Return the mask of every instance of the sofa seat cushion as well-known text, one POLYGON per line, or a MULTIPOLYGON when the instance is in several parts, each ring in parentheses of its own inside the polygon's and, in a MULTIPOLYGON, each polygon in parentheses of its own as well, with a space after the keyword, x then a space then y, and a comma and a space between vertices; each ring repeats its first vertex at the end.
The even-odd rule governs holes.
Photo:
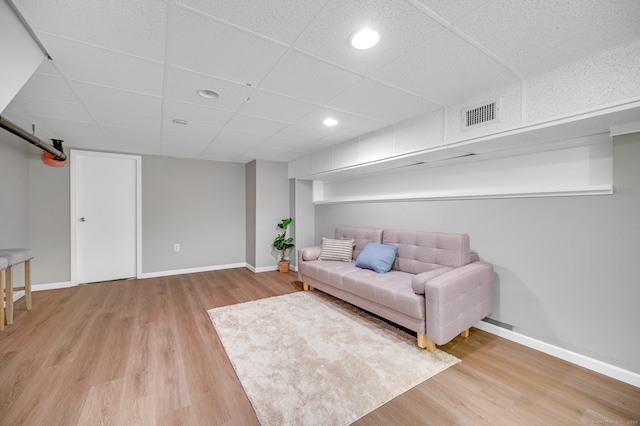
POLYGON ((424 296, 415 294, 412 287, 412 282, 413 274, 393 270, 381 275, 371 270, 363 269, 357 269, 357 271, 342 275, 342 289, 349 292, 376 303, 395 310, 412 317, 421 319, 425 319, 425 301, 424 296))
POLYGON ((300 266, 302 274, 316 280, 324 282, 336 288, 343 289, 342 281, 344 275, 360 271, 362 269, 357 268, 353 262, 315 260, 303 262, 300 266))

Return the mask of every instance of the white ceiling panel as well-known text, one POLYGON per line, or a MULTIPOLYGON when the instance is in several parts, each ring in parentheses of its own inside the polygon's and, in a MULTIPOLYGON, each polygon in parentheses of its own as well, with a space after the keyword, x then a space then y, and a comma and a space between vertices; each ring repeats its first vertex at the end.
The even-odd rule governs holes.
POLYGON ((171 22, 169 30, 171 37, 169 41, 169 59, 173 65, 206 74, 241 83, 257 84, 266 75, 285 52, 287 48, 270 41, 207 17, 182 8, 176 7, 171 22))
POLYGON ((30 78, 20 91, 20 95, 30 97, 69 103, 81 104, 75 92, 69 86, 68 82, 59 76, 54 76, 46 74, 42 74, 37 72, 30 78))
POLYGON ((202 152, 210 143, 212 139, 206 138, 206 139, 181 135, 177 135, 165 133, 162 138, 162 146, 170 145, 175 146, 182 146, 186 148, 197 148, 202 152))
POLYGON ((10 104, 17 113, 27 116, 38 116, 54 118, 71 121, 91 122, 95 121, 82 105, 74 103, 69 103, 51 100, 34 98, 19 95, 14 98, 10 104))
MULTIPOLYGON (((437 117, 438 122, 446 121, 447 111, 504 87, 516 88, 526 107, 528 86, 522 82, 545 71, 617 48, 640 42, 640 0, 549 0, 527 1, 495 0, 143 0, 12 0, 53 60, 42 62, 40 67, 5 110, 5 115, 28 131, 35 123, 40 137, 66 139, 79 148, 243 162, 259 159, 292 159, 345 142, 371 138, 373 133, 416 117, 437 117), (356 50, 348 42, 353 33, 366 25, 380 32, 380 43, 368 50, 356 50), (197 95, 199 89, 215 90, 220 96, 209 100, 197 95), (338 125, 329 129, 321 123, 327 116, 338 120, 338 125), (177 127, 173 119, 187 120, 188 125, 177 127)), ((548 140, 551 135, 566 137, 606 130, 608 124, 639 119, 626 115, 557 125, 555 130, 543 130, 535 134, 548 140)), ((537 142, 524 136, 520 139, 485 141, 475 149, 488 151, 537 142)), ((414 129, 395 149, 405 152, 421 145, 420 129, 414 129)), ((430 144, 445 143, 437 123, 431 124, 425 136, 430 144)), ((631 71, 621 65, 615 89, 619 91, 631 71)), ((387 153, 386 140, 378 148, 387 153)), ((635 67, 635 56, 625 61, 635 67)))
POLYGON ((267 138, 267 136, 253 133, 248 133, 240 131, 229 129, 231 128, 225 128, 217 135, 214 141, 213 145, 233 145, 235 144, 251 146, 255 146, 257 145, 267 138))
POLYGON ((157 96, 145 95, 133 92, 121 90, 75 81, 71 83, 86 106, 116 111, 127 114, 133 114, 154 117, 159 117, 161 112, 162 98, 157 96))
POLYGON ((99 125, 114 127, 119 127, 149 132, 153 132, 160 131, 161 121, 159 111, 156 117, 137 115, 116 111, 94 108, 89 108, 89 110, 99 125))
POLYGON ((563 1, 543 0, 532 2, 516 2, 509 0, 496 0, 489 2, 469 16, 455 24, 461 31, 514 67, 520 75, 526 78, 597 53, 604 50, 625 44, 640 37, 640 2, 636 0, 601 1, 597 0, 567 0, 563 1))
POLYGON ((375 78, 420 95, 444 105, 451 105, 471 96, 475 93, 482 92, 517 81, 517 77, 502 66, 481 52, 451 31, 446 31, 425 42, 410 53, 391 62, 374 74, 375 78), (435 86, 434 81, 441 82, 435 86))
POLYGON ((443 29, 441 25, 426 15, 418 11, 413 5, 403 0, 368 0, 356 1, 330 0, 327 4, 294 45, 296 48, 367 76, 397 56, 407 52, 416 45, 443 29), (379 43, 373 48, 368 50, 356 50, 349 43, 350 37, 365 26, 375 30, 381 35, 379 43))
POLYGON ((210 126, 223 127, 233 115, 231 111, 226 111, 213 108, 207 108, 193 104, 171 100, 165 100, 164 117, 167 120, 179 119, 186 120, 189 124, 196 123, 210 126))
POLYGON ((449 23, 454 24, 462 18, 473 14, 475 10, 487 3, 490 0, 414 0, 424 5, 427 9, 436 14, 449 23))
POLYGON ((167 141, 164 136, 175 136, 205 139, 209 142, 220 132, 221 128, 219 127, 203 125, 198 123, 189 123, 185 125, 175 123, 171 120, 163 120, 162 127, 163 125, 163 142, 167 141))
POLYGON ((310 142, 322 138, 333 132, 324 129, 312 128, 295 125, 291 125, 286 127, 277 133, 275 136, 282 138, 292 139, 300 141, 310 142))
POLYGON ((203 149, 198 147, 177 145, 173 145, 163 144, 161 150, 162 155, 167 156, 173 157, 192 158, 196 158, 201 156, 203 149))
POLYGON ((242 114, 237 114, 228 121, 226 128, 233 130, 244 132, 250 132, 265 136, 270 136, 282 129, 287 125, 284 123, 246 115, 242 114))
POLYGON ((398 122, 439 109, 438 105, 372 80, 367 78, 326 103, 331 107, 353 113, 358 113, 388 123, 398 122))
POLYGON ((262 90, 258 90, 252 94, 250 98, 239 110, 241 113, 250 115, 259 116, 272 120, 280 121, 288 123, 294 122, 317 107, 317 105, 297 99, 292 98, 268 92, 262 90))
POLYGON ((179 3, 200 11, 217 18, 262 35, 287 44, 292 44, 299 35, 311 21, 322 7, 326 0, 298 0, 294 1, 286 0, 220 0, 213 2, 209 0, 179 0, 179 3))
POLYGON ((133 129, 115 127, 101 126, 106 135, 115 139, 122 139, 141 142, 142 143, 157 144, 155 145, 160 146, 161 140, 161 134, 159 131, 155 132, 150 132, 133 129))
POLYGON ((323 103, 360 81, 363 77, 335 66, 295 51, 290 51, 274 68, 259 86, 264 89, 317 103, 323 103))
POLYGON ((255 89, 244 84, 240 84, 182 69, 173 67, 169 67, 167 77, 167 88, 165 94, 167 98, 199 105, 206 107, 221 109, 231 111, 235 111, 242 105, 255 89), (202 89, 207 90, 211 90, 219 94, 219 97, 214 99, 200 97, 197 92, 202 89))
POLYGON ((296 124, 302 126, 317 129, 329 131, 333 133, 340 133, 355 136, 379 129, 388 126, 389 123, 383 122, 327 107, 320 107, 298 120, 296 124), (332 118, 339 122, 334 126, 329 128, 322 123, 325 118, 332 118))
POLYGON ((297 151, 303 148, 308 142, 301 140, 296 140, 275 136, 267 139, 260 144, 261 147, 272 148, 283 150, 290 150, 297 151))
POLYGON ((64 129, 62 130, 56 130, 55 134, 61 135, 58 139, 64 139, 64 134, 67 133, 94 135, 103 135, 103 132, 99 126, 93 122, 84 122, 55 119, 57 118, 33 116, 31 122, 36 125, 36 137, 40 131, 43 130, 52 131, 48 129, 64 129))
POLYGON ((109 87, 162 97, 163 66, 158 63, 119 53, 56 37, 38 34, 41 40, 66 78, 109 87))
POLYGON ((158 61, 164 61, 167 6, 166 0, 136 0, 126 4, 117 0, 85 0, 74 2, 66 0, 48 0, 43 2, 25 1, 16 3, 22 13, 30 18, 31 24, 40 31, 54 34, 85 43, 158 61))

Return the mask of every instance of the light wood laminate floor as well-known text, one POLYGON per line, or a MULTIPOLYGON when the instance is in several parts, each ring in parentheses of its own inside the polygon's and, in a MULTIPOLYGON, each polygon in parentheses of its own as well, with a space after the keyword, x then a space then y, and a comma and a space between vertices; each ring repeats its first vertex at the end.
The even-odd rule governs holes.
MULTIPOLYGON (((205 311, 211 308, 299 291, 302 287, 294 273, 267 272, 256 274, 244 268, 168 277, 110 282, 34 293, 32 312, 25 311, 24 299, 17 302, 14 323, 0 333, 0 425, 92 425, 96 424, 149 425, 247 425, 258 424, 253 411, 205 311)), ((638 424, 640 417, 640 389, 603 376, 473 328, 469 338, 457 338, 442 349, 460 358, 462 362, 421 384, 358 421, 359 425, 477 424, 500 425, 638 424)))

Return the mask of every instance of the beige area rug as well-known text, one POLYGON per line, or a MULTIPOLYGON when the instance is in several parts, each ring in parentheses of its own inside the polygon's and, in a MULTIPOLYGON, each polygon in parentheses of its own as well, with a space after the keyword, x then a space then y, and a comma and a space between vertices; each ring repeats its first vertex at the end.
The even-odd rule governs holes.
POLYGON ((261 424, 266 425, 347 425, 457 362, 457 358, 439 350, 432 354, 417 347, 412 336, 350 305, 320 293, 306 291, 208 310, 210 317, 261 424))

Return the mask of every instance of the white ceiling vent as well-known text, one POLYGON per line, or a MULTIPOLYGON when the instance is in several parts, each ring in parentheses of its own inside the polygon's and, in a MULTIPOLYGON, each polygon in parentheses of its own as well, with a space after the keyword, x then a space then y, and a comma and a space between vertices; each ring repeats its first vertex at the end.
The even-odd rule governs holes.
POLYGON ((482 105, 464 109, 462 111, 462 117, 461 130, 463 131, 499 121, 499 109, 500 111, 499 99, 495 100, 495 101, 482 105))

